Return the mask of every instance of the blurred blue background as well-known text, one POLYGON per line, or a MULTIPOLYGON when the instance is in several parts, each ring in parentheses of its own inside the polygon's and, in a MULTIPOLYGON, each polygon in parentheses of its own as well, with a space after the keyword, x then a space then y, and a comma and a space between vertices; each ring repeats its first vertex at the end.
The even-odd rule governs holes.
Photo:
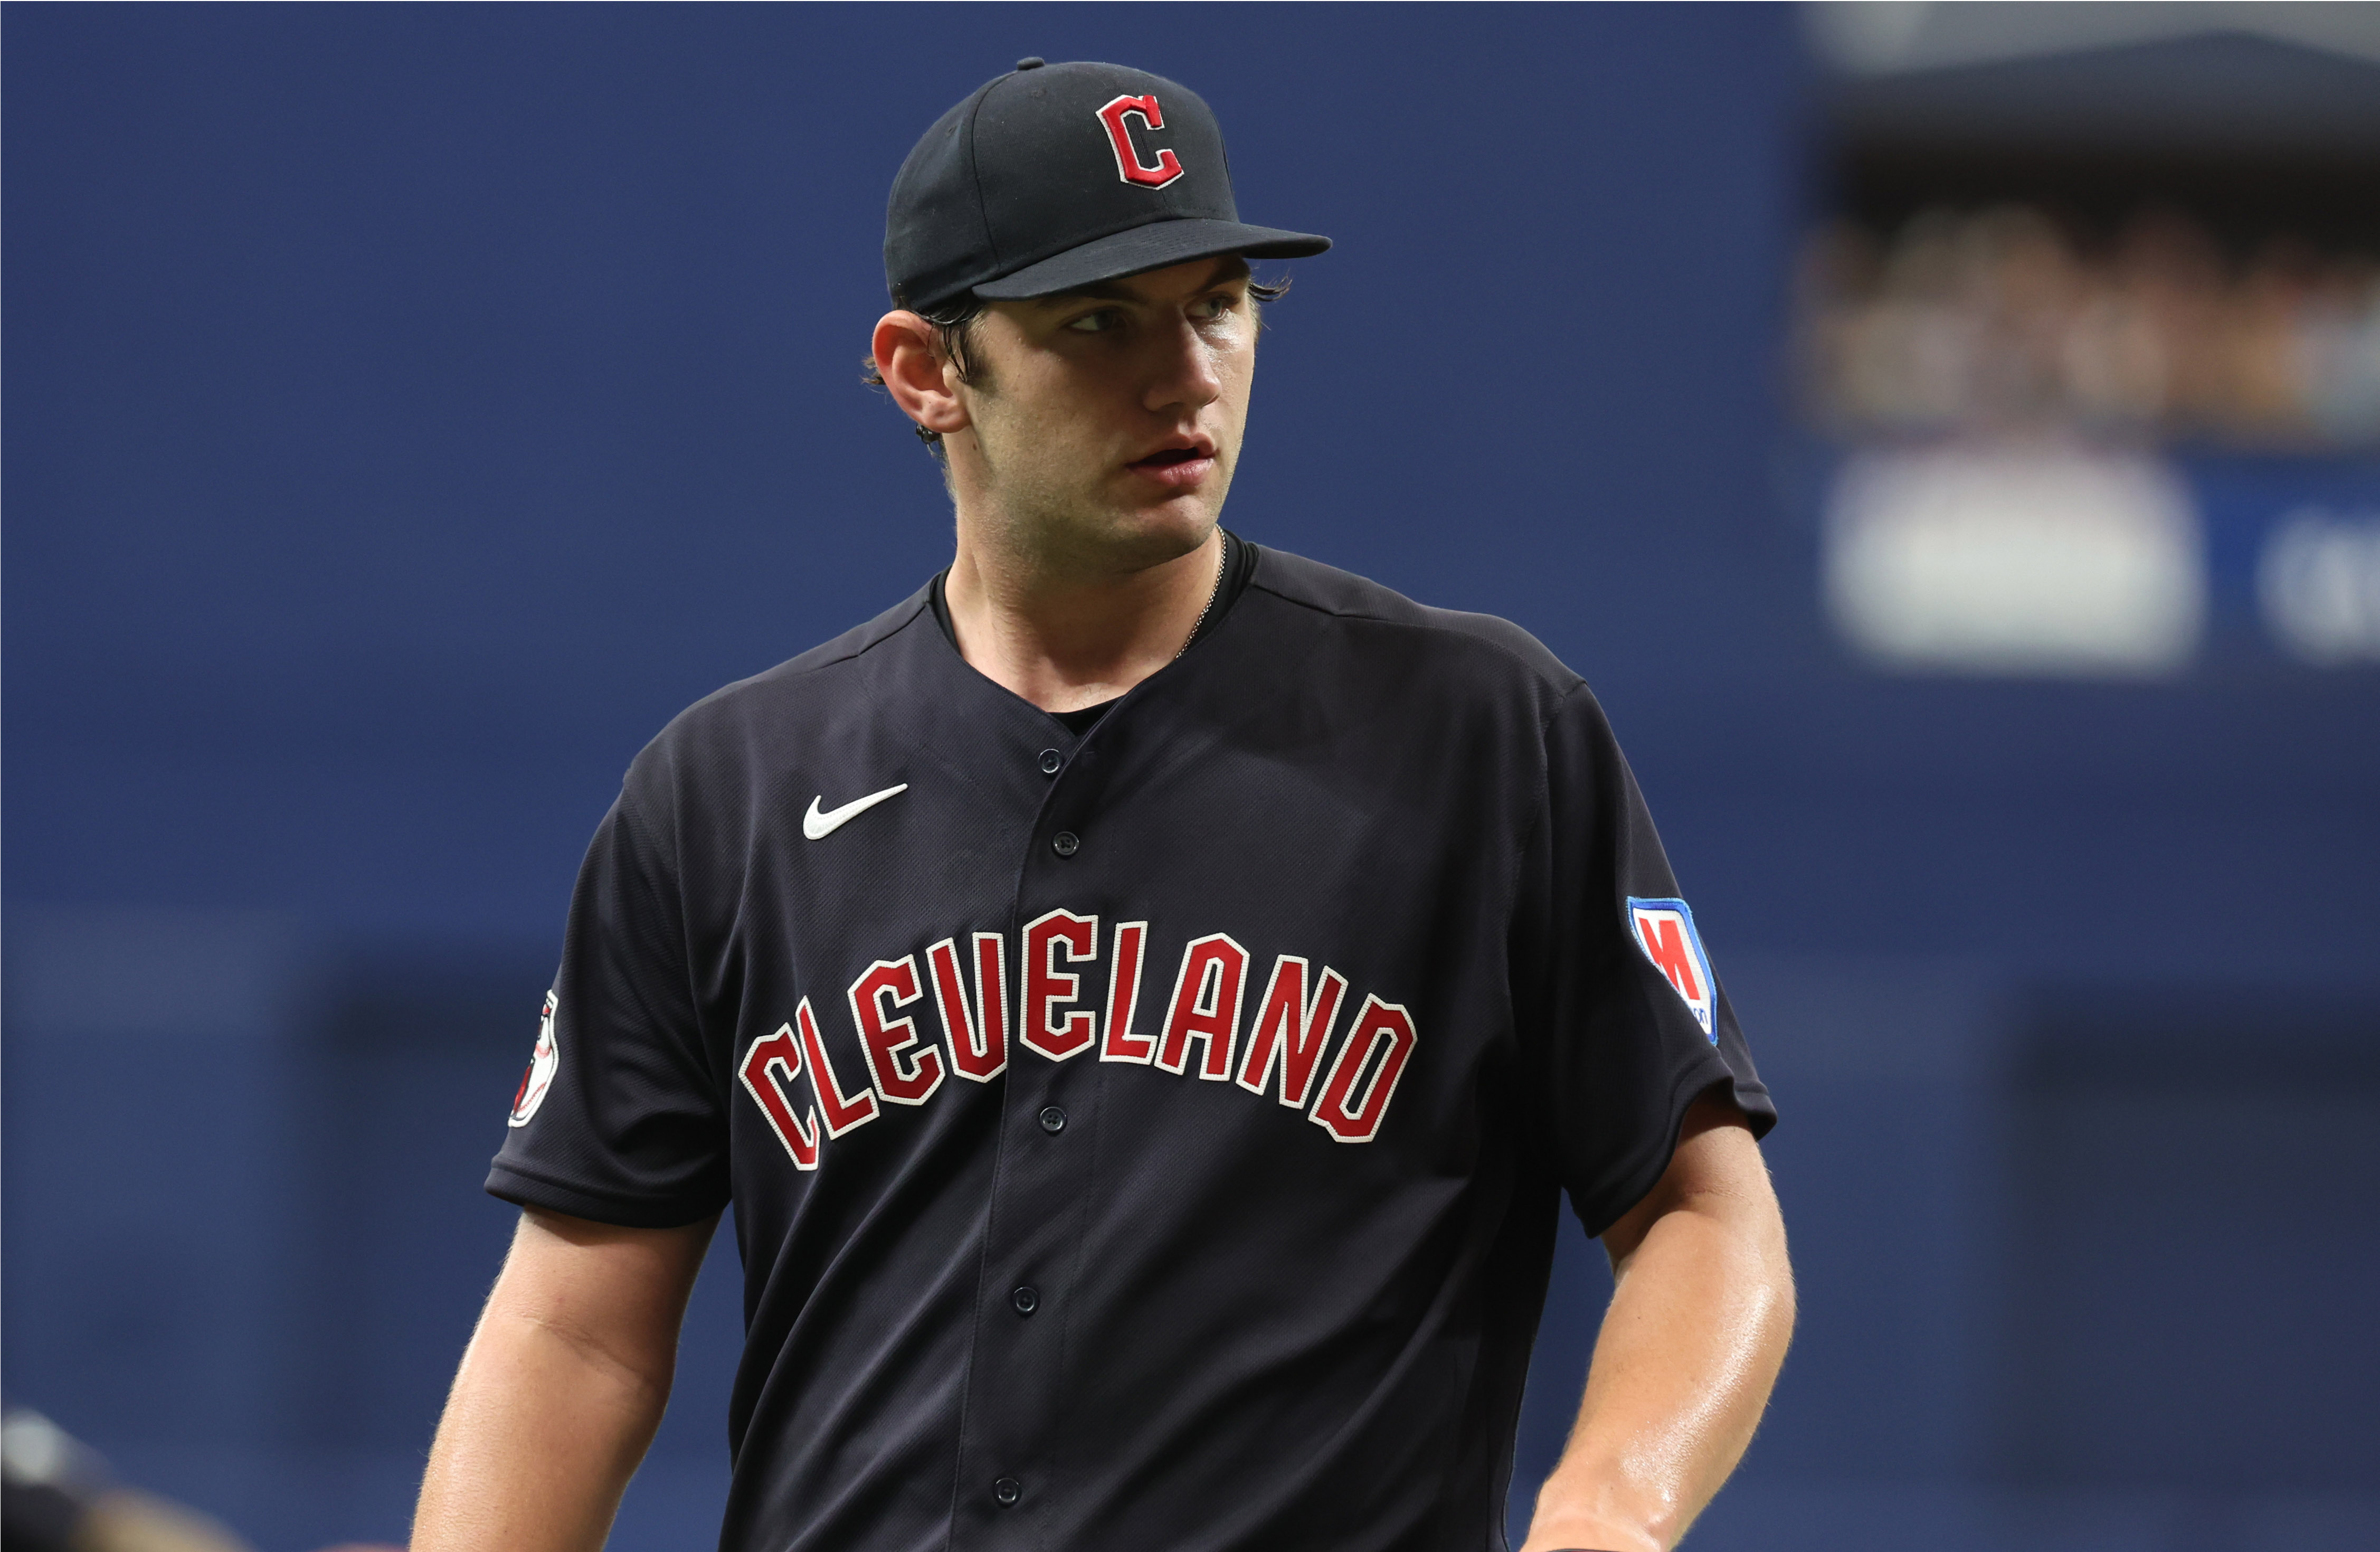
MULTIPOLYGON (((1335 236, 1277 309, 1230 522, 1240 533, 1528 627, 1596 685, 1630 754, 1784 1115, 1769 1146, 1803 1276, 1803 1325, 1767 1425, 1695 1542, 1715 1548, 2347 1548, 2380 1523, 2380 669, 2281 651, 2253 616, 2256 536, 2310 501, 2380 519, 2380 458, 2366 448, 2172 444, 2210 543, 2208 624, 2186 661, 2151 675, 1896 672, 1849 643, 1822 603, 1825 490, 1846 448, 1795 407, 1793 276, 1805 235, 1840 199, 1843 76, 1790 7, 15 7, 5 15, 6 1383, 145 1485, 221 1515, 267 1552, 401 1537, 438 1406, 514 1217, 479 1186, 532 1037, 577 858, 631 755, 683 704, 874 614, 948 559, 949 512, 930 464, 857 369, 883 295, 877 243, 891 174, 932 116, 1020 55, 1122 59, 1194 84, 1228 125, 1243 213, 1335 236)), ((677 1400, 613 1540, 625 1552, 709 1545, 724 1481, 725 1385, 739 1339, 732 1246, 718 1248, 690 1316, 677 1400)), ((1608 1279, 1570 1224, 1524 1423, 1522 1506, 1560 1442, 1608 1279)))

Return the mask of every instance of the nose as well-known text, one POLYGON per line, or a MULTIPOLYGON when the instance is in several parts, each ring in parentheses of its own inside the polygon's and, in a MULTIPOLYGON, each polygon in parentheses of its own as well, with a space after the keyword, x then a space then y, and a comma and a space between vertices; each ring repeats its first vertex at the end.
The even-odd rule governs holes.
POLYGON ((1155 354, 1146 401, 1148 408, 1159 411, 1181 408, 1196 411, 1221 397, 1223 383, 1219 346, 1186 318, 1176 318, 1171 330, 1158 331, 1151 346, 1155 354))

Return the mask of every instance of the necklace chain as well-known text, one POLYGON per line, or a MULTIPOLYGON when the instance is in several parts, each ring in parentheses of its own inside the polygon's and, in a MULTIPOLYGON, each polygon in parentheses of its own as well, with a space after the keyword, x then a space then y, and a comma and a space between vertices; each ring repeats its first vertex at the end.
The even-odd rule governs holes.
POLYGON ((1211 611, 1218 597, 1227 563, 1229 551, 1229 539, 1227 535, 1219 548, 1219 558, 1213 584, 1208 597, 1182 648, 1176 651, 1173 661, 1179 661, 1195 640, 1211 611))

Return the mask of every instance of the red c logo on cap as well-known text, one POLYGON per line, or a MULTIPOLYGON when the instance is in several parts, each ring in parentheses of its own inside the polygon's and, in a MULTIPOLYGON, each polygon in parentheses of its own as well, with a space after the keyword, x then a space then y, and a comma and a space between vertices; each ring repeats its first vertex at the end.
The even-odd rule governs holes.
POLYGON ((1154 94, 1119 96, 1099 109, 1097 115, 1108 133, 1122 180, 1154 189, 1164 187, 1183 175, 1184 169, 1172 149, 1160 149, 1154 165, 1142 163, 1123 120, 1129 115, 1138 115, 1151 131, 1164 127, 1162 111, 1154 94))

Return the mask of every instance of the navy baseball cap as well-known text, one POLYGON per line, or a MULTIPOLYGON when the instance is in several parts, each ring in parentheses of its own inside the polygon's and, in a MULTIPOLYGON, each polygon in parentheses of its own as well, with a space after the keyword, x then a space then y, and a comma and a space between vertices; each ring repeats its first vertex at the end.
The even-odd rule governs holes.
POLYGON ((1089 61, 1051 65, 1028 57, 952 108, 917 142, 894 180, 888 207, 885 256, 888 286, 895 305, 929 311, 969 293, 991 300, 1031 297, 1220 253, 1284 259, 1318 254, 1330 247, 1328 237, 1242 223, 1237 216, 1220 131, 1206 103, 1177 82, 1128 67, 1089 61))

